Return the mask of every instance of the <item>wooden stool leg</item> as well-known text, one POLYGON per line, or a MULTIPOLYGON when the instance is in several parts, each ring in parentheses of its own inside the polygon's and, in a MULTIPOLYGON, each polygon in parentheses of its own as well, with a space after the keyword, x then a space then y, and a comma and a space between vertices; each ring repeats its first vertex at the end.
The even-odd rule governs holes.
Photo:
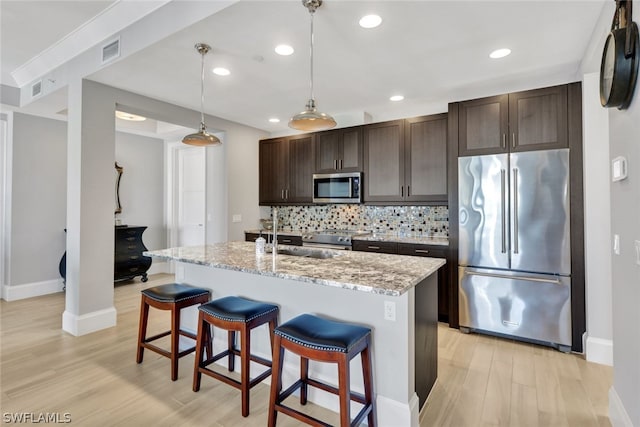
POLYGON ((370 351, 370 347, 368 345, 361 353, 361 358, 363 373, 365 398, 366 404, 371 404, 371 409, 368 415, 368 427, 376 427, 377 425, 375 405, 373 393, 372 366, 370 351))
POLYGON ((350 416, 350 367, 349 362, 345 352, 338 362, 339 388, 340 412, 340 427, 349 427, 351 423, 350 416))
POLYGON ((171 309, 171 316, 172 320, 171 325, 171 377, 172 381, 176 381, 178 376, 179 344, 180 332, 180 310, 175 308, 175 303, 171 309))
POLYGON ((139 326, 138 342, 136 358, 136 363, 142 363, 143 359, 144 352, 144 348, 143 344, 146 339, 146 334, 148 318, 149 310, 149 305, 147 304, 144 295, 141 299, 141 304, 139 326))
POLYGON ((308 371, 309 359, 301 356, 300 365, 300 378, 302 383, 300 389, 300 404, 305 406, 307 402, 308 384, 308 371))
POLYGON ((250 382, 250 341, 251 332, 245 324, 242 328, 241 333, 241 382, 242 416, 246 418, 249 414, 250 382))
POLYGON ((205 342, 206 344, 206 354, 208 359, 212 358, 214 356, 213 351, 213 344, 212 327, 208 322, 204 325, 205 333, 205 337, 207 338, 205 342))
MULTIPOLYGON (((192 388, 194 392, 198 392, 200 388, 202 375, 200 369, 203 359, 204 348, 209 344, 204 344, 210 340, 208 331, 209 329, 209 324, 204 319, 204 313, 199 311, 199 317, 197 333, 195 357, 193 381, 192 388)), ((208 357, 211 357, 211 353, 208 353, 208 357)))
MULTIPOLYGON (((235 355, 233 351, 234 351, 235 347, 235 338, 236 334, 235 331, 229 330, 228 333, 228 349, 229 353, 228 358, 228 370, 232 373, 235 369, 235 355)), ((244 346, 244 341, 242 341, 242 345, 244 346)))
POLYGON ((281 337, 277 335, 274 338, 274 345, 272 357, 272 374, 268 415, 268 427, 274 427, 276 422, 277 414, 275 407, 276 403, 279 399, 278 399, 280 391, 282 388, 282 370, 284 355, 284 349, 281 345, 281 337))

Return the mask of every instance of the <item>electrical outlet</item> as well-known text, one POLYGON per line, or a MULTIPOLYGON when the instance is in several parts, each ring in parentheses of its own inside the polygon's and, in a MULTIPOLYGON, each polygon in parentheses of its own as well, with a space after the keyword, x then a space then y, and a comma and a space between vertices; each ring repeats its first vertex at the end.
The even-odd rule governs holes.
POLYGON ((639 240, 635 240, 635 246, 636 258, 636 262, 639 266, 640 264, 640 242, 639 240))
POLYGON ((620 238, 618 234, 616 234, 614 235, 613 248, 614 254, 619 255, 620 255, 620 238))
POLYGON ((232 217, 232 222, 234 223, 238 223, 242 221, 242 217, 241 214, 234 214, 232 217))
POLYGON ((394 321, 396 320, 396 303, 391 301, 384 301, 384 318, 385 320, 394 321))

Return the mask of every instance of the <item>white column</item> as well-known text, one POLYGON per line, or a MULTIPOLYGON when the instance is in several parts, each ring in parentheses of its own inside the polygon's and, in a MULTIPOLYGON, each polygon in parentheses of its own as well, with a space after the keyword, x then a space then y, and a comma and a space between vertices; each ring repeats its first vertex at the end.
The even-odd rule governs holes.
POLYGON ((612 296, 612 284, 610 228, 611 224, 610 206, 609 143, 609 125, 608 110, 601 107, 599 99, 599 73, 584 74, 583 85, 584 166, 585 212, 584 231, 585 235, 585 261, 587 333, 585 352, 587 360, 608 365, 613 365, 612 296))
POLYGON ((79 79, 68 84, 68 113, 67 228, 66 305, 62 320, 62 329, 74 335, 82 335, 116 325, 116 312, 113 302, 114 218, 115 148, 114 103, 109 96, 105 96, 97 85, 91 82, 79 79))

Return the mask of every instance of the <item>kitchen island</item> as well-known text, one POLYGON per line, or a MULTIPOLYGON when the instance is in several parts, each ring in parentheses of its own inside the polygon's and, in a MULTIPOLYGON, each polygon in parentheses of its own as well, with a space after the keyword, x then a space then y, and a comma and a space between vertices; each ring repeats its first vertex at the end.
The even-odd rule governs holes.
MULTIPOLYGON (((436 271, 446 262, 441 259, 341 251, 309 249, 304 247, 280 246, 281 253, 256 255, 254 243, 246 242, 230 242, 212 245, 166 249, 144 253, 156 259, 177 261, 176 281, 212 289, 212 298, 235 295, 280 305, 280 324, 302 313, 312 313, 338 320, 361 324, 372 328, 372 354, 378 421, 381 426, 418 426, 419 412, 437 376, 437 276, 436 271)), ((271 358, 267 327, 262 327, 252 335, 252 352, 260 356, 271 358)), ((337 384, 337 368, 332 364, 320 364, 311 362, 309 375, 337 384)), ((313 388, 309 394, 309 400, 335 411, 339 409, 335 396, 313 388)), ((285 387, 299 377, 299 361, 290 354, 286 354, 283 380, 285 387)), ((361 362, 357 357, 351 365, 352 390, 362 392, 361 362)), ((182 326, 196 330, 197 308, 183 310, 182 326)), ((226 346, 226 334, 214 333, 214 346, 226 346)))

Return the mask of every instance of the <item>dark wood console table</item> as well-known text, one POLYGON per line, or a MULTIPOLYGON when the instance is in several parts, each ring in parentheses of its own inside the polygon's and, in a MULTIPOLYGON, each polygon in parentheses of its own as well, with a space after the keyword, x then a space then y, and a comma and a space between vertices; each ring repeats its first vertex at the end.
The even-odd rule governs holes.
MULTIPOLYGON (((148 281, 147 272, 153 262, 150 257, 143 256, 142 253, 147 250, 142 239, 142 234, 146 230, 147 226, 131 226, 124 225, 115 227, 114 279, 114 281, 130 280, 140 275, 142 282, 148 281)), ((66 284, 66 251, 59 264, 59 271, 66 284)))

